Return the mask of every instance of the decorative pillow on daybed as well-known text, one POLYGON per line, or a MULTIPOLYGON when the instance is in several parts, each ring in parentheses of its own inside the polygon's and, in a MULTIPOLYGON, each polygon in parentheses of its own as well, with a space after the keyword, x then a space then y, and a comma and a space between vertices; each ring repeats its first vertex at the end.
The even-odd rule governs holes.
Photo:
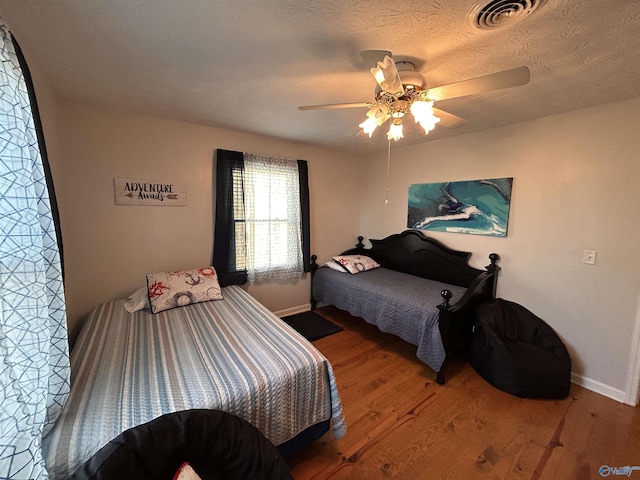
POLYGON ((342 255, 338 256, 332 257, 334 261, 346 271, 352 274, 355 274, 380 267, 380 265, 374 260, 369 257, 362 255, 342 255))
POLYGON ((213 266, 184 271, 155 273, 147 275, 147 282, 148 294, 152 312, 157 313, 169 309, 205 301, 218 300, 223 298, 215 269, 213 266))

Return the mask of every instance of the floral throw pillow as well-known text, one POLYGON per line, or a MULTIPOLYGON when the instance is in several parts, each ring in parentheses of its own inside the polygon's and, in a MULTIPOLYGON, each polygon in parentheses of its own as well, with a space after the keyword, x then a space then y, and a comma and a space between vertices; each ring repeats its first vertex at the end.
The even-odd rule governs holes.
POLYGON ((343 267, 346 271, 352 274, 356 274, 365 271, 380 267, 380 265, 374 260, 369 257, 362 255, 344 255, 332 257, 333 260, 343 267))
POLYGON ((214 266, 202 268, 184 271, 155 273, 147 275, 147 287, 152 312, 157 313, 168 309, 206 301, 219 300, 223 297, 214 266))

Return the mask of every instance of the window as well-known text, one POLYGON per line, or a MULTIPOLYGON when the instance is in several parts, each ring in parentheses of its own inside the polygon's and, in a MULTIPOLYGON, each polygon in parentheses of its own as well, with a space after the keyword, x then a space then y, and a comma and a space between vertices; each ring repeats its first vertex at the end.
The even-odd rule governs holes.
POLYGON ((214 263, 222 284, 258 283, 273 280, 297 278, 309 270, 308 195, 307 162, 218 150, 216 174, 216 218, 214 252, 214 263))

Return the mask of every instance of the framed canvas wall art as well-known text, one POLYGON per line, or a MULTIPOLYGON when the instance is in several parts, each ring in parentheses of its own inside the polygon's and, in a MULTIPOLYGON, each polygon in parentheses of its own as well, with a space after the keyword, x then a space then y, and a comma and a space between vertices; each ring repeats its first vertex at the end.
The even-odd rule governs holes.
POLYGON ((407 226, 414 229, 495 236, 507 236, 507 230, 513 178, 473 180, 410 185, 408 199, 408 217, 407 226))

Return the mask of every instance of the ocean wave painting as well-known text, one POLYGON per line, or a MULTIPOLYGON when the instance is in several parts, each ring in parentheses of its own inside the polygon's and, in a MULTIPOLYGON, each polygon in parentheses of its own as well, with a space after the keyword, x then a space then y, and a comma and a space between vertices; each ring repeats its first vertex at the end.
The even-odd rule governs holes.
POLYGON ((407 227, 415 229, 506 237, 513 178, 492 179, 422 184, 413 184, 409 186, 408 203, 408 216, 407 227))

